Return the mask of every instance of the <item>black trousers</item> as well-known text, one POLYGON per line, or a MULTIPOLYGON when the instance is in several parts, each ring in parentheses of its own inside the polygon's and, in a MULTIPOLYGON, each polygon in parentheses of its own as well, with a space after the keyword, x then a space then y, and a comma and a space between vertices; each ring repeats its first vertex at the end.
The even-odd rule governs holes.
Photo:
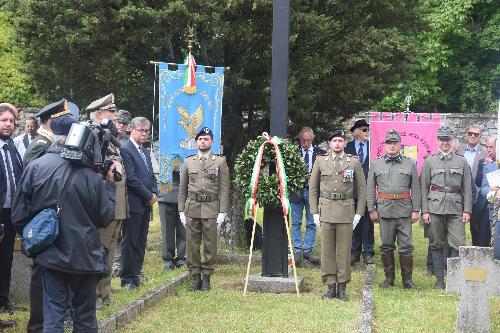
POLYGON ((186 254, 186 233, 185 228, 181 223, 178 211, 178 203, 173 203, 159 202, 159 211, 162 235, 162 257, 164 261, 185 260, 186 254), (176 254, 176 248, 177 250, 177 257, 176 254))
POLYGON ((490 245, 491 237, 491 233, 489 217, 489 209, 488 204, 484 209, 480 210, 473 210, 472 217, 470 223, 470 227, 472 239, 472 246, 489 247, 490 245))
POLYGON ((73 319, 73 332, 98 333, 98 328, 96 314, 96 296, 97 274, 76 274, 57 271, 42 267, 43 277, 43 297, 44 333, 64 333, 64 322, 71 306, 74 310, 73 319), (69 304, 71 298, 71 305, 69 304))
POLYGON ((121 285, 130 284, 139 285, 140 280, 139 275, 142 269, 147 241, 147 236, 149 228, 150 214, 150 209, 148 209, 142 214, 130 213, 130 219, 124 220, 122 232, 123 232, 121 246, 122 262, 121 281, 121 285))
POLYGON ((353 231, 352 238, 352 242, 351 255, 354 257, 359 258, 361 254, 365 257, 368 256, 374 256, 374 225, 370 218, 368 210, 365 210, 365 213, 356 227, 353 231))
POLYGON ((0 305, 3 305, 9 302, 9 298, 11 275, 11 271, 13 258, 13 254, 15 238, 15 232, 11 222, 11 209, 2 208, 0 215, 0 223, 4 225, 4 235, 2 240, 0 243, 0 305))
POLYGON ((42 332, 43 328, 43 296, 42 269, 33 259, 33 264, 31 273, 30 294, 30 315, 27 330, 28 333, 37 333, 42 332))

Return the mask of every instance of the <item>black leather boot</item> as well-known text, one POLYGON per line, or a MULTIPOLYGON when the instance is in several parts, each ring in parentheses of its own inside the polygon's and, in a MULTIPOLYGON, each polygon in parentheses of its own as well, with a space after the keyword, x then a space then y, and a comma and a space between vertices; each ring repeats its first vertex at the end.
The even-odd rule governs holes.
POLYGON ((382 262, 384 267, 384 271, 386 279, 380 284, 379 285, 380 288, 386 288, 394 285, 395 275, 394 254, 394 252, 382 252, 381 255, 382 262))
POLYGON ((403 286, 406 289, 421 290, 413 283, 412 279, 413 255, 399 255, 401 269, 401 273, 403 286))
POLYGON ((337 298, 342 301, 347 302, 348 300, 348 298, 345 292, 346 290, 346 282, 342 283, 338 283, 337 298))
POLYGON ((201 284, 201 291, 207 291, 211 289, 210 284, 210 275, 208 274, 204 274, 203 277, 201 284))
POLYGON ((190 288, 188 289, 191 291, 196 291, 201 289, 202 285, 201 278, 200 274, 194 274, 192 277, 192 284, 190 288))
POLYGON ((327 292, 322 296, 322 299, 331 299, 336 298, 336 285, 334 282, 333 284, 329 284, 328 287, 329 288, 327 292))
POLYGON ((444 259, 443 250, 441 249, 434 250, 433 248, 432 253, 432 257, 434 269, 436 277, 436 282, 434 286, 434 289, 444 289, 446 286, 444 280, 444 259))

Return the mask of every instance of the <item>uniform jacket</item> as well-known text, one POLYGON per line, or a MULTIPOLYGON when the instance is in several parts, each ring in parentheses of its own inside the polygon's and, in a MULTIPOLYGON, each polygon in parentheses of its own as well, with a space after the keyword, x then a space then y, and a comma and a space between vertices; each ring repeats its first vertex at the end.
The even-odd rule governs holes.
POLYGON ((38 134, 32 141, 26 150, 23 159, 23 164, 25 168, 32 161, 44 155, 52 144, 52 134, 43 128, 39 128, 37 132, 38 134))
POLYGON ((472 213, 472 183, 471 172, 468 164, 464 157, 453 153, 449 159, 443 157, 442 153, 439 152, 425 159, 421 172, 420 179, 422 195, 422 213, 445 214, 462 214, 463 212, 472 213), (430 184, 445 187, 460 187, 463 193, 449 193, 434 191, 430 191, 430 184))
MULTIPOLYGON (((115 213, 114 218, 123 220, 129 218, 129 208, 127 191, 126 186, 126 171, 123 167, 122 176, 122 180, 115 183, 116 187, 116 198, 115 213)), ((114 146, 111 142, 108 147, 106 158, 110 158, 115 160, 121 164, 124 165, 123 159, 121 155, 120 148, 114 146)))
POLYGON ((377 211, 380 217, 387 218, 395 218, 410 217, 411 212, 419 212, 421 207, 421 192, 418 173, 415 164, 411 159, 401 156, 401 163, 386 162, 384 156, 371 162, 367 182, 367 201, 368 211, 377 211), (405 199, 385 199, 377 198, 377 192, 389 194, 401 194, 411 192, 411 198, 405 199))
MULTIPOLYGON (((8 139, 9 147, 10 158, 14 175, 14 181, 17 185, 21 177, 22 171, 23 169, 21 156, 20 156, 15 147, 12 139, 8 139)), ((6 199, 7 191, 7 184, 8 180, 6 172, 6 167, 3 158, 1 158, 3 156, 0 152, 0 209, 2 209, 6 199)), ((0 149, 4 149, 1 146, 0 149)))
POLYGON ((154 175, 151 163, 149 150, 144 148, 144 152, 147 163, 147 168, 139 152, 130 139, 122 146, 121 151, 126 173, 126 183, 129 207, 129 212, 132 213, 142 214, 150 208, 147 204, 151 198, 153 193, 157 193, 157 181, 154 175))
MULTIPOLYGON (((320 155, 327 153, 322 149, 316 146, 313 146, 312 164, 311 169, 312 171, 312 166, 313 168, 317 156, 320 155)), ((298 193, 296 193, 290 196, 290 201, 293 202, 299 201, 301 199, 298 197, 298 193)), ((308 185, 308 181, 307 180, 304 184, 304 185, 303 189, 307 189, 308 185)), ((302 148, 299 144, 298 149, 302 157, 302 148)))
MULTIPOLYGON (((474 161, 472 167, 471 166, 472 172, 472 176, 475 181, 478 171, 479 161, 487 156, 487 152, 486 148, 479 144, 478 145, 478 149, 475 155, 474 161)), ((461 145, 457 150, 457 154, 463 156, 464 154, 465 148, 468 146, 464 145, 461 145)))
POLYGON ((204 168, 202 168, 199 155, 197 154, 186 157, 182 166, 180 177, 178 204, 178 212, 184 212, 188 217, 205 219, 212 218, 217 218, 218 213, 227 213, 229 208, 229 202, 230 182, 229 173, 225 157, 216 155, 210 153, 207 157, 204 168), (211 202, 200 202, 188 197, 189 192, 200 195, 204 194, 215 196, 219 199, 211 202))
POLYGON ((90 168, 77 166, 60 157, 60 148, 51 147, 45 155, 30 163, 24 172, 14 200, 12 215, 12 222, 17 232, 22 234, 23 229, 36 214, 46 208, 56 207, 65 182, 68 178, 71 170, 75 169, 73 178, 68 186, 66 197, 60 199, 59 204, 62 208, 59 213, 60 221, 58 238, 48 249, 36 256, 35 261, 40 265, 54 270, 77 274, 96 273, 107 273, 107 267, 105 251, 100 241, 99 234, 99 228, 106 227, 113 219, 115 200, 115 186, 113 182, 102 180, 102 176, 90 168))
POLYGON ((363 216, 366 208, 366 186, 365 179, 361 165, 358 159, 344 153, 338 171, 334 171, 334 160, 332 154, 328 153, 317 157, 316 161, 313 168, 309 184, 309 194, 310 210, 311 214, 320 214, 320 221, 330 223, 352 223, 353 217, 355 213, 363 216), (344 193, 352 197, 355 186, 357 191, 359 200, 356 209, 353 198, 342 200, 332 200, 320 197, 320 192, 339 193, 344 193))

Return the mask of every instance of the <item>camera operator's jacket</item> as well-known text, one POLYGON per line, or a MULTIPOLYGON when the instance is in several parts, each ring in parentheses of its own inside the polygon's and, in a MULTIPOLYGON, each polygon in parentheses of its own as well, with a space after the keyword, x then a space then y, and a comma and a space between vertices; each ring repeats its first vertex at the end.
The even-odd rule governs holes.
POLYGON ((192 155, 185 158, 181 171, 180 178, 178 208, 179 212, 185 212, 185 215, 193 218, 212 219, 217 218, 219 213, 228 213, 229 204, 230 179, 225 157, 210 153, 203 168, 198 154, 192 155), (197 196, 202 200, 195 200, 197 196))
POLYGON ((29 163, 22 176, 12 206, 12 222, 17 232, 22 235, 23 229, 37 213, 46 208, 55 208, 58 204, 58 197, 61 193, 71 170, 75 169, 73 177, 68 185, 66 197, 60 198, 59 205, 63 207, 60 212, 59 235, 55 241, 48 249, 36 256, 35 261, 40 265, 54 270, 77 274, 104 273, 108 271, 105 251, 100 241, 99 234, 99 228, 105 227, 113 220, 115 201, 115 183, 102 180, 102 175, 97 173, 93 168, 78 166, 60 157, 60 149, 52 146, 45 155, 29 163))

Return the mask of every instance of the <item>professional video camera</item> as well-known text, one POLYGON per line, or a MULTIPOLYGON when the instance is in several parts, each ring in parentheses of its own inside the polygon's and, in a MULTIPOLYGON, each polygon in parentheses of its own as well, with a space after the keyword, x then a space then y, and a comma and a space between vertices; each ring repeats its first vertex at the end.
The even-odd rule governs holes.
MULTIPOLYGON (((62 157, 78 164, 94 168, 98 172, 106 176, 113 162, 112 159, 106 159, 106 153, 110 142, 119 148, 120 144, 116 137, 117 133, 116 129, 111 121, 105 119, 100 125, 91 121, 80 123, 74 123, 70 130, 61 153, 62 157)), ((122 180, 122 174, 115 169, 113 171, 114 181, 118 182, 122 180)))

